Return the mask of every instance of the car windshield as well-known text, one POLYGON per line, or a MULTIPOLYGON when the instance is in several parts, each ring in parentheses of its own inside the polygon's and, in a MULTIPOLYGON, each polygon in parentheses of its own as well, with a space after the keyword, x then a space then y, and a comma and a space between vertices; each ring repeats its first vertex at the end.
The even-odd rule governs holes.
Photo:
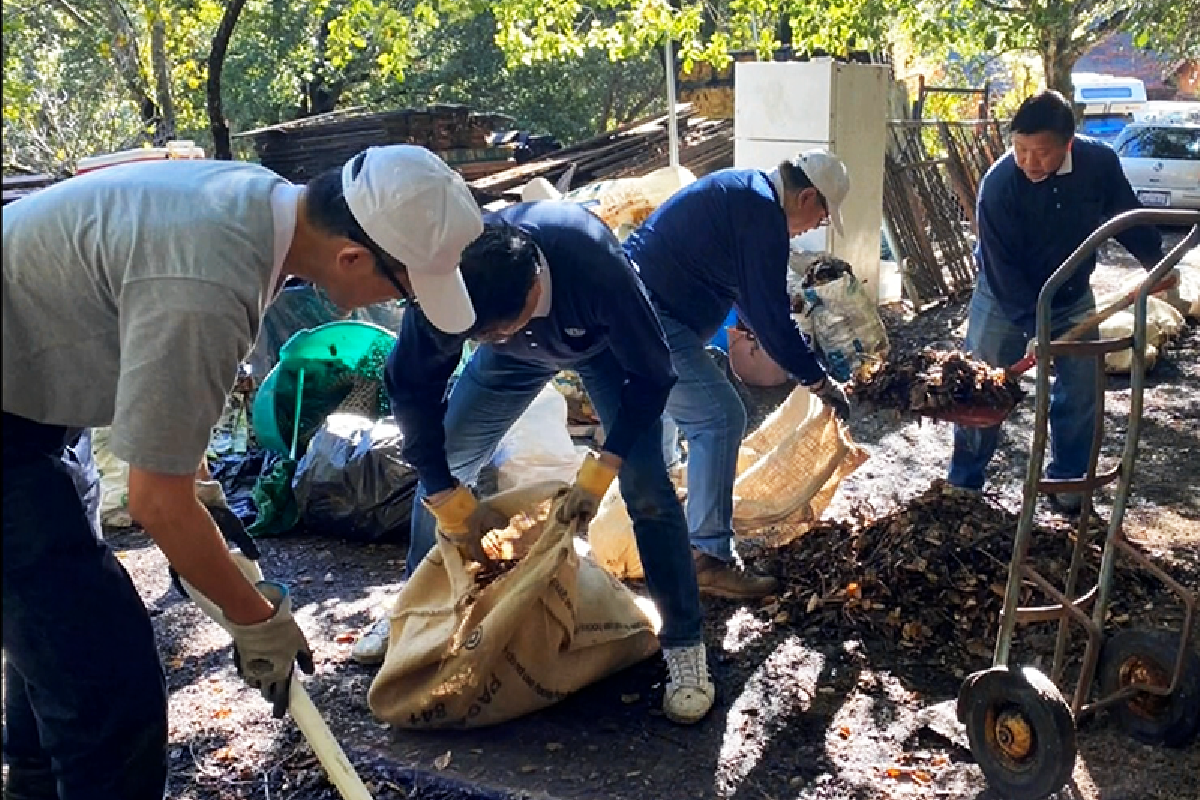
POLYGON ((1195 161, 1200 161, 1200 128, 1168 127, 1131 127, 1124 130, 1114 146, 1120 156, 1134 158, 1152 158, 1195 161))

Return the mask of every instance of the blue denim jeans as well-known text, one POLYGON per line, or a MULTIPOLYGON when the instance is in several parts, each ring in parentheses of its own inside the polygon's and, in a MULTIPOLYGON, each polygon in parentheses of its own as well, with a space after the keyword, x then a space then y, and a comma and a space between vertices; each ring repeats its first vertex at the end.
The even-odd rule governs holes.
MULTIPOLYGON (((699 596, 683 513, 663 461, 661 428, 658 422, 639 439, 623 463, 618 476, 620 490, 630 515, 650 595, 657 606, 664 622, 658 638, 664 648, 693 645, 703 641, 699 596)), ((488 345, 479 346, 451 391, 444 421, 448 464, 455 477, 466 486, 474 484, 482 467, 489 463, 503 437, 557 371, 553 367, 507 356, 488 345)), ((625 373, 611 351, 606 350, 573 365, 606 430, 616 418, 625 373)), ((418 484, 414 505, 411 540, 406 566, 410 576, 435 543, 436 522, 423 504, 426 489, 418 484)))
POLYGON ((664 415, 674 425, 664 425, 663 457, 670 460, 676 450, 676 425, 688 443, 686 516, 691 545, 698 550, 726 562, 733 561, 733 494, 738 454, 746 429, 747 415, 740 397, 724 372, 706 351, 706 344, 692 331, 660 308, 659 316, 667 338, 678 379, 669 396, 664 415))
POLYGON ((66 800, 162 800, 166 785, 167 693, 149 616, 127 573, 103 540, 97 524, 97 506, 88 507, 86 498, 96 486, 97 473, 79 443, 80 431, 42 425, 5 413, 3 419, 3 647, 6 659, 4 755, 10 770, 4 796, 66 800))
MULTIPOLYGON (((1055 372, 1049 410, 1050 436, 1050 458, 1045 470, 1047 479, 1068 479, 1082 477, 1086 472, 1099 399, 1095 389, 1097 363, 1093 356, 1078 358, 1055 357, 1053 367, 1055 372)), ((965 349, 993 366, 1010 366, 1024 357, 1031 333, 1012 323, 999 306, 981 275, 971 300, 965 349)), ((972 428, 956 426, 948 479, 950 485, 979 490, 984 486, 986 468, 999 443, 1000 427, 972 428)), ((1070 307, 1055 314, 1052 319, 1052 336, 1059 337, 1076 321, 1094 312, 1095 301, 1091 291, 1070 307)), ((1084 339, 1096 339, 1097 332, 1093 331, 1084 339)))

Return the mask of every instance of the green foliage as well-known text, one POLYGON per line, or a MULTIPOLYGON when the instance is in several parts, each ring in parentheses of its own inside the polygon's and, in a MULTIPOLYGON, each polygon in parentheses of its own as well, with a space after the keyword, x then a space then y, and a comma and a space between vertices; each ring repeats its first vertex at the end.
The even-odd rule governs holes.
MULTIPOLYGON (((1003 61, 1024 69, 1023 88, 1030 79, 1029 61, 1014 54, 1035 54, 1043 71, 1059 86, 1078 56, 1091 44, 1118 27, 1133 32, 1136 41, 1175 57, 1200 56, 1200 0, 765 0, 436 0, 248 0, 230 41, 222 78, 224 111, 234 132, 334 109, 360 105, 378 109, 452 102, 509 114, 521 125, 571 141, 663 108, 662 43, 673 40, 685 68, 701 60, 722 68, 734 50, 752 48, 765 58, 787 41, 797 50, 844 54, 851 50, 891 51, 907 45, 925 62, 945 66, 947 80, 979 85, 985 66, 1003 61)), ((155 129, 150 116, 158 105, 173 109, 175 134, 209 147, 206 89, 209 53, 225 4, 219 0, 18 0, 3 5, 4 163, 39 169, 68 169, 78 156, 142 144, 155 129), (157 22, 165 38, 156 64, 150 36, 157 22), (155 75, 166 75, 168 86, 158 86, 155 75)))

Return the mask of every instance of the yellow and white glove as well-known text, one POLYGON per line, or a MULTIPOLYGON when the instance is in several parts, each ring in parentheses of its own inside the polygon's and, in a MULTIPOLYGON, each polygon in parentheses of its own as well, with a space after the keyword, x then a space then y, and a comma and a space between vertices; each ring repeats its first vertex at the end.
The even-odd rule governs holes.
POLYGON ((566 524, 575 519, 582 520, 585 524, 591 521, 595 516, 601 501, 618 472, 618 468, 604 463, 595 453, 589 453, 578 471, 574 484, 570 488, 557 510, 559 522, 566 524))
POLYGON ((434 504, 427 497, 424 501, 425 506, 436 519, 439 533, 453 543, 464 557, 486 565, 492 560, 483 549, 482 540, 490 531, 506 527, 511 520, 485 502, 479 501, 467 486, 460 485, 447 496, 434 504))

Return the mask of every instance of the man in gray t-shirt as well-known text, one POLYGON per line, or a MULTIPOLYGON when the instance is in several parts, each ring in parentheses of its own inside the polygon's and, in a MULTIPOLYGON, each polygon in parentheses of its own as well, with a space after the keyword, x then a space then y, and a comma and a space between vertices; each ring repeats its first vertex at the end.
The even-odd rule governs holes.
POLYGON ((396 298, 416 299, 434 323, 448 330, 466 331, 477 319, 457 266, 462 249, 482 231, 480 212, 463 180, 423 148, 403 145, 370 149, 302 188, 255 164, 182 160, 111 167, 64 182, 5 207, 3 218, 3 646, 6 658, 5 755, 9 768, 6 796, 101 800, 162 800, 166 777, 166 694, 148 613, 81 500, 88 486, 74 447, 86 428, 110 425, 112 453, 129 463, 128 508, 182 578, 217 605, 234 640, 238 671, 283 713, 294 663, 313 669, 308 643, 293 619, 286 586, 248 581, 239 570, 194 486, 194 478, 241 361, 251 351, 265 308, 288 275, 313 281, 340 307, 352 308, 396 298))

